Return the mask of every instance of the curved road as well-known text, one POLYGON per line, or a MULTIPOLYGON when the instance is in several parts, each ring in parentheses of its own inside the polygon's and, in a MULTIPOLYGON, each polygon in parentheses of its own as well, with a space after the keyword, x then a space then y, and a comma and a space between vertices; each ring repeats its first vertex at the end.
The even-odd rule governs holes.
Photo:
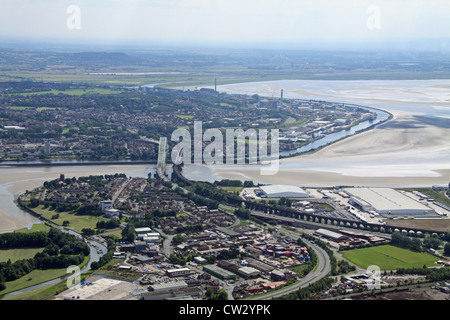
MULTIPOLYGON (((327 253, 321 248, 315 244, 309 241, 302 239, 317 255, 318 263, 315 269, 309 273, 301 280, 297 283, 288 287, 266 295, 248 299, 263 300, 272 299, 272 298, 281 296, 292 292, 304 287, 321 279, 325 277, 330 273, 331 269, 330 259, 327 253)), ((289 233, 293 238, 297 239, 299 236, 295 235, 289 231, 283 229, 283 232, 289 233)))

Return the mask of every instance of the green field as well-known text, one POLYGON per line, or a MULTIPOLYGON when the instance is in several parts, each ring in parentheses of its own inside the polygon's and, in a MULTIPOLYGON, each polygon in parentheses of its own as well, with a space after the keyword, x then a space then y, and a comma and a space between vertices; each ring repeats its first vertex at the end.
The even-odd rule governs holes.
POLYGON ((27 233, 39 231, 43 231, 45 232, 49 231, 50 227, 44 224, 37 223, 32 226, 31 229, 25 228, 20 229, 13 231, 16 232, 27 233))
POLYGON ((28 248, 24 249, 1 249, 0 252, 0 262, 6 262, 10 259, 12 263, 13 263, 18 260, 26 259, 30 259, 34 257, 36 253, 41 252, 45 249, 43 248, 28 248))
POLYGON ((226 191, 233 192, 239 191, 238 192, 242 191, 243 187, 227 186, 223 186, 222 189, 226 191))
POLYGON ((431 254, 415 252, 410 250, 397 247, 390 245, 383 245, 366 248, 358 249, 339 252, 347 259, 361 268, 366 268, 372 265, 377 265, 382 270, 393 270, 401 268, 423 267, 425 264, 427 267, 436 266, 436 263, 439 259, 431 254))
POLYGON ((31 209, 39 214, 43 215, 44 218, 50 219, 54 222, 59 225, 63 225, 63 221, 69 221, 68 227, 72 228, 77 231, 81 232, 83 228, 88 228, 95 229, 97 221, 108 221, 108 219, 100 216, 100 217, 85 215, 76 215, 75 213, 63 212, 57 212, 53 210, 44 209, 43 205, 39 205, 38 207, 31 209), (57 214, 59 214, 59 218, 55 219, 51 217, 57 214))

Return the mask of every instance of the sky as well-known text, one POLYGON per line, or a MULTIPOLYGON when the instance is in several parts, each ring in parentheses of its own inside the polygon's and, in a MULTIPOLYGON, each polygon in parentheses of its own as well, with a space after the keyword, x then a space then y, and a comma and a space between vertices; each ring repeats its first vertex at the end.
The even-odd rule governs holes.
POLYGON ((57 39, 67 42, 141 42, 145 43, 156 42, 173 43, 177 42, 196 43, 259 43, 276 42, 285 43, 318 42, 331 43, 385 41, 399 39, 423 39, 450 38, 450 1, 446 0, 0 0, 0 38, 18 39, 31 38, 36 41, 47 39, 57 39))

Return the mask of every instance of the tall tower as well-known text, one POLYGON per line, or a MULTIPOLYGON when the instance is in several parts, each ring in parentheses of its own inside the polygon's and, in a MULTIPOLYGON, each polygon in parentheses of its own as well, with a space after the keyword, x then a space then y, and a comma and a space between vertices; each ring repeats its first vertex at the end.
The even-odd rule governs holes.
POLYGON ((281 89, 281 95, 280 102, 280 106, 282 106, 283 102, 283 89, 281 89))
POLYGON ((47 139, 47 141, 45 141, 44 148, 44 153, 46 154, 50 154, 50 143, 47 139))
POLYGON ((214 91, 217 92, 217 80, 215 77, 215 87, 214 91))

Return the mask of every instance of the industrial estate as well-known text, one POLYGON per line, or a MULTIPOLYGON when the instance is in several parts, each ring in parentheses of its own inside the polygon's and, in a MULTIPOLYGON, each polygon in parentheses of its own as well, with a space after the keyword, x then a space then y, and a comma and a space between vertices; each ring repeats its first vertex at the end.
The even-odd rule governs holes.
MULTIPOLYGON (((26 192, 19 197, 18 202, 23 209, 42 220, 48 228, 61 228, 81 234, 101 258, 90 263, 91 270, 84 275, 82 280, 53 295, 54 300, 184 300, 223 299, 227 300, 280 299, 342 299, 351 296, 355 299, 375 299, 403 291, 405 297, 419 290, 424 298, 432 295, 434 299, 447 299, 450 288, 447 283, 449 266, 448 247, 449 233, 442 229, 425 227, 410 222, 434 220, 445 226, 450 220, 450 208, 445 204, 417 190, 408 190, 380 187, 347 187, 315 188, 285 185, 258 185, 237 180, 223 180, 212 183, 190 181, 182 175, 183 165, 163 165, 163 169, 146 178, 128 177, 124 174, 92 176, 75 178, 61 174, 59 179, 47 181, 40 187, 26 192), (375 264, 379 268, 377 278, 366 267, 375 264), (383 251, 392 261, 377 260, 377 254, 383 251), (316 290, 304 289, 313 283, 322 283, 316 290), (417 284, 417 288, 411 289, 411 284, 417 284), (368 254, 363 250, 375 250, 368 254)), ((447 190, 447 186, 437 186, 424 192, 441 194, 447 190)))
MULTIPOLYGON (((190 315, 211 315, 216 313, 208 302, 219 301, 246 307, 258 303, 264 312, 275 301, 306 300, 450 300, 450 234, 449 97, 450 57, 446 41, 433 50, 434 39, 417 44, 421 50, 404 52, 388 45, 384 50, 360 49, 306 49, 298 44, 283 50, 284 31, 271 48, 253 49, 244 40, 236 49, 216 47, 159 47, 157 43, 129 45, 54 45, 7 42, 0 50, 0 300, 53 300, 75 305, 74 301, 101 300, 142 301, 170 301, 183 304, 186 309, 166 308, 178 314, 190 314, 189 304, 207 308, 193 310, 190 315), (279 160, 279 170, 260 179, 255 172, 271 167, 270 155, 279 160), (205 154, 215 161, 205 161, 205 154)), ((85 13, 86 29, 63 30, 67 32, 89 32, 89 15, 85 13)), ((176 2, 157 6, 169 11, 180 4, 176 2)), ((181 38, 192 29, 173 28, 181 38)), ((211 27, 214 40, 221 33, 211 27)), ((151 31, 165 37, 161 29, 155 28, 151 31)), ((208 1, 193 2, 209 8, 208 1)), ((233 29, 229 20, 223 30, 233 29)), ((246 26, 253 22, 245 15, 246 26)), ((305 310, 295 304, 296 312, 305 310)))

